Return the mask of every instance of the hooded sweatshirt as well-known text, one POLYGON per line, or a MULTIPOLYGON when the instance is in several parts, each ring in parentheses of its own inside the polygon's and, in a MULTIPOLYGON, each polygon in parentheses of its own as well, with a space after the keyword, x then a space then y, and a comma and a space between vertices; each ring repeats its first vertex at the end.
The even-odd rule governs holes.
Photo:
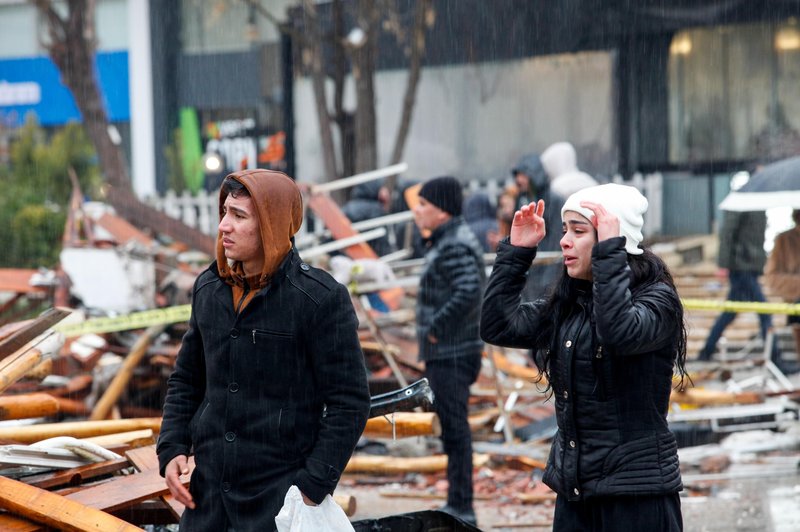
MULTIPOLYGON (((240 312, 258 291, 268 285, 292 247, 292 238, 300 228, 303 220, 303 207, 301 193, 295 182, 284 173, 260 169, 252 169, 232 173, 225 177, 234 179, 244 185, 253 200, 259 227, 264 255, 263 271, 246 277, 240 261, 230 261, 226 258, 222 241, 222 232, 218 233, 216 245, 216 261, 220 277, 228 284, 232 286, 233 304, 240 312)), ((221 189, 219 200, 219 214, 223 217, 223 207, 228 194, 221 189)))
POLYGON ((570 142, 558 142, 547 148, 541 155, 541 162, 550 180, 550 189, 556 194, 565 198, 584 188, 597 185, 597 181, 588 174, 579 170, 577 166, 575 149, 570 142))

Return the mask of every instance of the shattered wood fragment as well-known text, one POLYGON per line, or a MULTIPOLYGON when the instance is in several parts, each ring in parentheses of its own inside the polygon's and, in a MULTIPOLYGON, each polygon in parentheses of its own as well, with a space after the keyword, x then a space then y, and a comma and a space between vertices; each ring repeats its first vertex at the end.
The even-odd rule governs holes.
POLYGON ((96 444, 106 448, 124 446, 133 447, 135 448, 148 446, 153 444, 154 436, 154 431, 151 429, 138 430, 92 437, 82 439, 85 441, 96 444))
MULTIPOLYGON (((154 445, 128 451, 125 454, 130 463, 139 471, 159 471, 159 464, 154 445)), ((171 494, 167 493, 161 496, 161 500, 168 506, 169 510, 178 522, 185 508, 183 504, 174 499, 171 494)), ((193 457, 189 457, 188 466, 190 473, 194 470, 195 463, 193 457)))
POLYGON ((389 415, 371 418, 367 422, 363 435, 366 437, 401 438, 416 436, 432 435, 437 437, 441 435, 441 425, 438 416, 432 412, 397 412, 389 415))
POLYGON ((758 392, 745 392, 735 393, 718 390, 713 390, 698 388, 691 388, 681 392, 675 389, 672 390, 670 400, 674 402, 702 406, 716 406, 742 404, 755 404, 763 402, 763 394, 758 392))
POLYGON ((26 344, 69 315, 71 311, 66 309, 56 308, 50 308, 44 312, 38 317, 28 323, 23 327, 17 330, 11 335, 0 342, 0 359, 3 359, 25 346, 26 344))
POLYGON ((0 427, 0 440, 9 440, 27 444, 58 436, 70 436, 78 438, 84 438, 136 430, 150 429, 157 433, 160 429, 161 418, 138 418, 130 419, 91 421, 83 421, 52 423, 14 427, 0 427))
POLYGON ((521 379, 547 387, 547 380, 542 374, 540 377, 538 369, 514 363, 501 353, 494 349, 491 353, 483 352, 484 357, 493 357, 496 368, 507 376, 521 379))
POLYGON ((119 459, 89 464, 69 469, 44 473, 25 477, 21 479, 24 483, 33 486, 44 489, 51 489, 66 486, 78 486, 85 481, 94 479, 98 477, 115 473, 130 466, 130 464, 124 457, 119 459))
POLYGON ((58 400, 51 396, 45 393, 32 393, 26 394, 0 396, 0 420, 21 419, 52 416, 58 413, 60 409, 58 400))
POLYGON ((137 367, 144 356, 150 343, 166 328, 165 324, 149 326, 140 336, 125 359, 121 367, 118 371, 113 380, 93 409, 90 419, 94 421, 106 419, 130 380, 136 367, 137 367))
MULTIPOLYGON (((166 483, 157 470, 151 470, 130 475, 114 477, 111 481, 76 491, 65 496, 69 500, 94 508, 109 512, 132 506, 142 501, 160 496, 169 492, 166 483)), ((188 476, 184 483, 188 485, 188 476)))
MULTIPOLYGON (((345 468, 345 473, 375 473, 382 474, 415 472, 424 473, 445 472, 447 465, 447 455, 438 455, 406 458, 382 456, 353 455, 345 468)), ((487 464, 489 460, 489 455, 473 453, 473 467, 478 468, 487 464)))
POLYGON ((0 505, 14 514, 55 528, 59 530, 82 532, 86 531, 123 532, 141 531, 141 529, 104 512, 42 489, 14 480, 0 476, 0 505))

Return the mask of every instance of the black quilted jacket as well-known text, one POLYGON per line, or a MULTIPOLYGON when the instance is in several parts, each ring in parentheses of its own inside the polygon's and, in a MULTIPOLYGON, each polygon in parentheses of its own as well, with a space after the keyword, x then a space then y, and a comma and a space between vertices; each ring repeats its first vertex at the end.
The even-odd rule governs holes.
MULTIPOLYGON (((674 352, 680 324, 672 311, 677 303, 677 294, 663 282, 632 288, 623 237, 602 241, 594 246, 592 261, 593 282, 584 282, 571 308, 553 336, 550 373, 559 430, 554 439, 543 481, 558 493, 572 500, 611 495, 654 495, 678 492, 682 489, 675 438, 668 428, 666 418, 672 380, 674 352)), ((481 335, 486 342, 507 347, 532 348, 539 328, 553 328, 554 316, 543 313, 544 301, 521 303, 520 294, 536 250, 501 243, 485 295, 481 324, 481 335)))
POLYGON ((433 360, 479 353, 484 349, 479 333, 480 308, 485 280, 485 270, 482 247, 462 217, 453 218, 435 230, 428 241, 429 246, 425 255, 425 266, 421 276, 417 300, 416 315, 419 346, 420 360, 433 360), (428 341, 429 333, 439 340, 435 344, 428 341))

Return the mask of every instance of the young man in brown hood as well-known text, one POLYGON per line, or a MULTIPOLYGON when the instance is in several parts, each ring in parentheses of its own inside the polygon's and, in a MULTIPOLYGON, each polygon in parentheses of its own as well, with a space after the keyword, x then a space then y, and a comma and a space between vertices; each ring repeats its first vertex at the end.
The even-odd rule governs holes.
POLYGON ((197 278, 193 290, 192 315, 168 387, 157 450, 160 469, 173 496, 187 507, 181 519, 181 529, 195 531, 250 531, 275 530, 275 518, 291 485, 297 486, 307 504, 319 504, 327 494, 332 493, 366 423, 370 401, 363 358, 357 335, 357 321, 347 289, 325 272, 303 263, 291 241, 302 222, 302 198, 294 181, 283 173, 263 170, 247 170, 227 175, 220 189, 220 219, 216 261, 197 278), (193 452, 196 465, 187 491, 180 478, 188 473, 187 458, 193 452))

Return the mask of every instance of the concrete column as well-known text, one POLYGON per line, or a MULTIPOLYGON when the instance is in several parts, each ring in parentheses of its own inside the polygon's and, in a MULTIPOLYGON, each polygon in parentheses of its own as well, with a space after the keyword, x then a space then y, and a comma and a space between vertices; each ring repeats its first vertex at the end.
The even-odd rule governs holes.
POLYGON ((131 151, 132 183, 135 193, 141 198, 156 195, 155 154, 154 144, 153 97, 149 0, 128 0, 129 71, 131 143, 131 151))

